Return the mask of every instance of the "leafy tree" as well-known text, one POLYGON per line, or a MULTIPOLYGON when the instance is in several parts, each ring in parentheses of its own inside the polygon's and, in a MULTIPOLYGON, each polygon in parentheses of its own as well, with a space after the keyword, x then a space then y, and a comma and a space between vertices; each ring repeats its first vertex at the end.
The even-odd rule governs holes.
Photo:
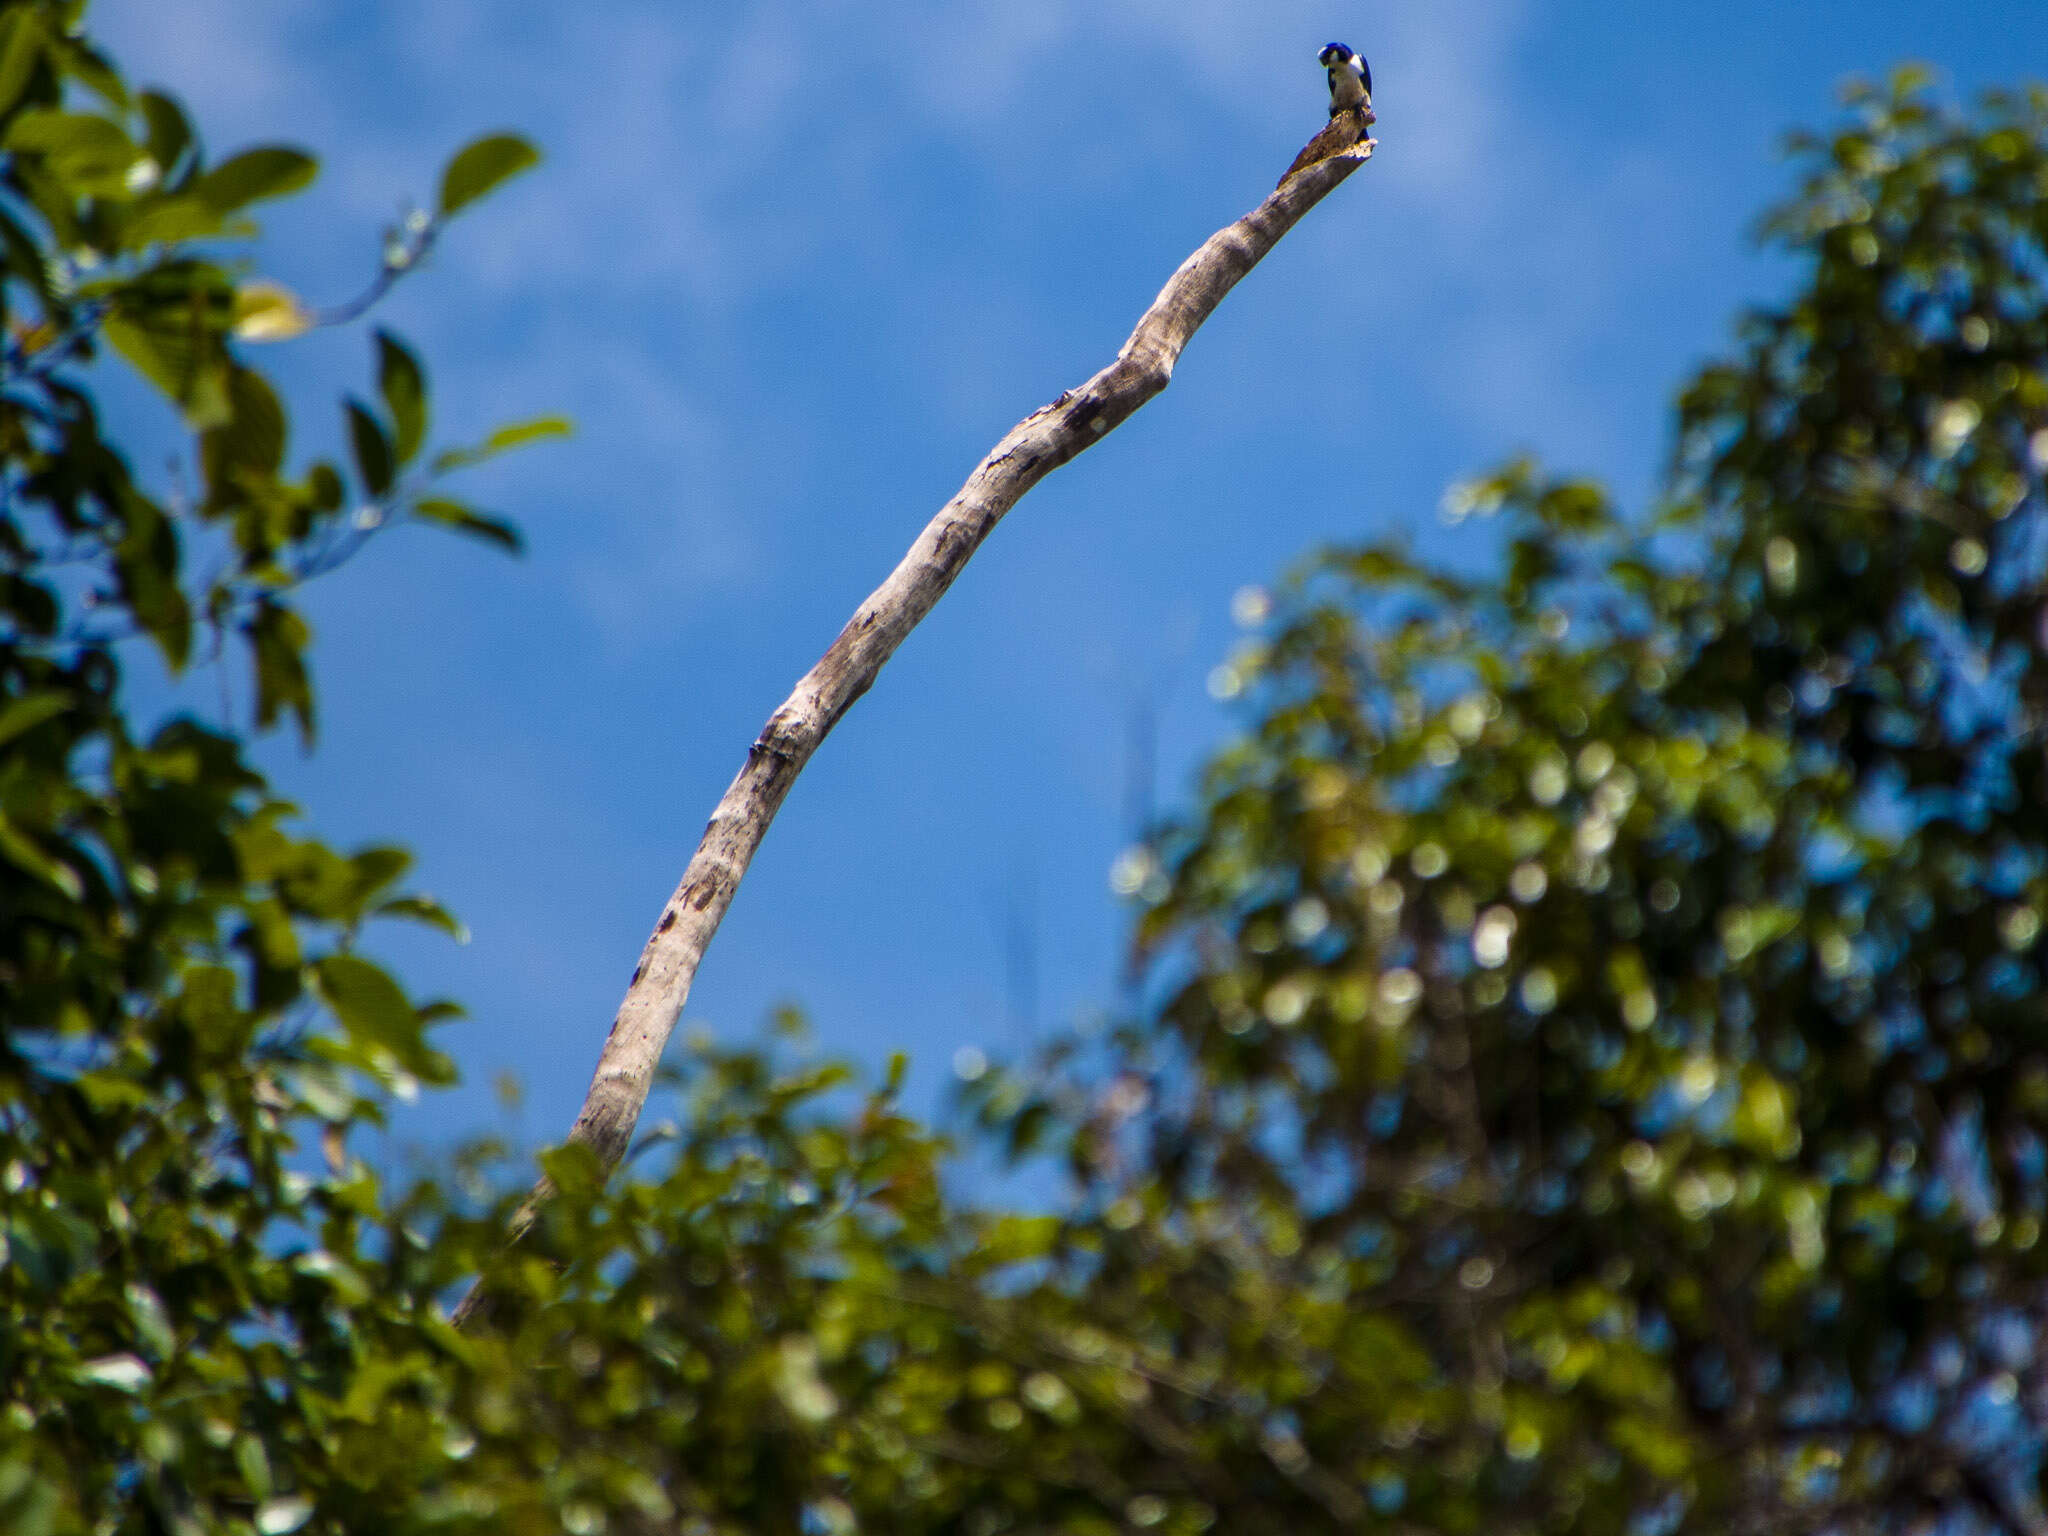
MULTIPOLYGON (((355 1336, 374 1330, 386 1309, 334 1310, 327 1298, 343 1282, 285 1234, 356 1254, 381 1220, 373 1180, 344 1153, 347 1129, 376 1119, 386 1092, 453 1076, 428 1034, 444 1005, 419 1005, 357 947, 361 928, 378 916, 451 924, 434 904, 398 893, 408 859, 393 847, 343 854, 297 832, 229 728, 181 716, 142 730, 124 693, 125 646, 149 644, 174 673, 203 652, 247 661, 259 729, 290 716, 310 738, 314 703, 294 590, 397 519, 443 522, 506 543, 512 531, 441 493, 441 476, 547 426, 512 427, 485 445, 424 458, 428 400, 421 366, 394 336, 375 336, 379 406, 347 404, 354 472, 290 456, 285 411, 247 347, 335 320, 247 272, 251 206, 307 185, 315 162, 295 149, 263 147, 211 162, 176 101, 131 87, 80 30, 82 4, 11 0, 0 13, 0 617, 0 1020, 0 1527, 27 1532, 135 1520, 178 1529, 219 1527, 229 1507, 281 1529, 294 1510, 293 1445, 312 1431, 299 1392, 331 1387, 355 1336), (85 369, 111 350, 175 404, 194 438, 198 485, 174 498, 140 484, 98 411, 85 369), (324 1134, 336 1177, 311 1179, 297 1149, 324 1134)), ((437 208, 394 231, 365 306, 430 250, 447 217, 534 159, 524 142, 499 134, 451 161, 437 208)))
POLYGON ((78 4, 0 3, 0 238, 7 331, 0 409, 0 1530, 54 1532, 1282 1531, 2038 1530, 2048 1042, 2043 1040, 2043 521, 2048 518, 2048 95, 1994 97, 1965 119, 1910 81, 1863 95, 1769 227, 1807 276, 1685 392, 1666 495, 1629 521, 1594 487, 1518 465, 1454 492, 1451 512, 1501 520, 1501 564, 1489 575, 1437 572, 1386 546, 1329 551, 1289 581, 1233 666, 1251 726, 1213 765, 1200 806, 1130 864, 1145 905, 1137 936, 1155 1004, 1110 1033, 972 1084, 973 1135, 1065 1161, 1074 1199, 1049 1214, 964 1209, 945 1192, 946 1148, 894 1106, 797 1050, 694 1048, 672 1073, 679 1103, 613 1177, 580 1145, 542 1156, 556 1196, 502 1260, 511 1177, 483 1151, 423 1182, 387 1188, 349 1149, 392 1090, 449 1078, 424 1006, 361 952, 371 918, 448 919, 404 894, 395 850, 340 854, 299 833, 228 729, 182 717, 145 731, 122 693, 124 647, 229 648, 254 669, 259 727, 313 720, 296 586, 406 516, 510 536, 440 493, 437 477, 544 427, 427 457, 424 374, 394 337, 375 341, 378 405, 345 408, 350 467, 295 462, 251 345, 359 313, 439 236, 443 219, 532 157, 516 139, 484 139, 451 162, 438 211, 403 226, 364 302, 323 314, 239 267, 252 202, 302 186, 312 162, 277 149, 208 164, 169 99, 130 89, 78 31, 78 4), (101 428, 84 365, 111 347, 179 405, 197 438, 202 489, 186 501, 151 495, 101 428), (458 1334, 443 1307, 490 1266, 491 1326, 458 1334))
MULTIPOLYGON (((2048 859, 2048 610, 2042 590, 2048 528, 2048 92, 1991 96, 1971 121, 1937 109, 1913 76, 1851 96, 1855 120, 1830 140, 1800 140, 1807 179, 1765 228, 1806 266, 1799 294, 1742 322, 1737 350, 1684 391, 1666 493, 1644 519, 1621 519, 1598 487, 1519 465, 1453 492, 1447 511, 1502 520, 1500 569, 1480 579, 1426 568, 1384 544, 1327 552, 1292 581, 1233 667, 1256 706, 1251 732, 1214 763, 1200 812, 1154 848, 1140 937, 1165 1001, 1086 1071, 1068 1077, 1073 1156, 1100 1219, 1072 1231, 1091 1315, 1230 1386, 1234 1426, 1197 1445, 1201 1470, 1227 1490, 1223 1527, 1901 1532, 2048 1528, 2036 1485, 2048 1394, 2043 1368, 2048 859)), ((1176 1413, 1191 1436, 1206 1416, 1189 1396, 1176 1413)), ((1010 1122, 1062 1101, 1042 1088, 1010 1122)))

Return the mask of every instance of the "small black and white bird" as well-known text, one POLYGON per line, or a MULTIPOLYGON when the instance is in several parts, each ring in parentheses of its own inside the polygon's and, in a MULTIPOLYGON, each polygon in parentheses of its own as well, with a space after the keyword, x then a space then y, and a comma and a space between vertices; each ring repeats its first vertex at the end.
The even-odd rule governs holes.
POLYGON ((1333 118, 1343 111, 1371 107, 1371 76, 1367 61, 1343 43, 1333 42, 1325 46, 1318 55, 1320 62, 1326 67, 1330 94, 1330 114, 1333 118))
POLYGON ((1281 179, 1280 185, 1300 171, 1366 141, 1373 119, 1370 70, 1364 58, 1344 44, 1332 42, 1319 51, 1318 60, 1326 67, 1330 96, 1329 123, 1303 148, 1281 179))

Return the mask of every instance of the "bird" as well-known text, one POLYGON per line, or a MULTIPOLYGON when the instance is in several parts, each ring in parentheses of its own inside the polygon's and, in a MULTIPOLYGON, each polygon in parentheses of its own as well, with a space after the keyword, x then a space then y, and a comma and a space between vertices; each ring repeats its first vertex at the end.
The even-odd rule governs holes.
POLYGON ((1330 92, 1330 116, 1334 118, 1342 112, 1359 108, 1370 109, 1373 100, 1370 69, 1365 58, 1341 42, 1330 42, 1320 52, 1317 59, 1325 66, 1330 92))
POLYGON ((1375 118, 1372 107, 1370 70, 1364 58, 1346 45, 1332 41, 1321 50, 1317 58, 1325 66, 1330 92, 1329 123, 1302 149, 1279 182, 1282 186, 1297 172, 1363 142, 1375 118))

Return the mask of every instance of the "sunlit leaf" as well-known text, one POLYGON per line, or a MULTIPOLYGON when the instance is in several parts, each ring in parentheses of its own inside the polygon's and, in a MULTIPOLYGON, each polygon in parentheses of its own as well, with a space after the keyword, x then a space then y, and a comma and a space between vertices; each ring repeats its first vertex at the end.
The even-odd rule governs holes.
POLYGON ((493 431, 483 442, 469 447, 445 451, 435 457, 430 469, 437 475, 456 469, 484 462, 501 454, 534 442, 572 436, 573 426, 566 418, 550 416, 507 424, 493 431))
POLYGON ((304 334, 314 324, 314 318, 294 293, 283 285, 269 280, 254 280, 236 289, 232 329, 238 339, 253 342, 268 342, 289 340, 304 334))
POLYGON ((150 1382, 152 1374, 148 1365, 133 1354, 122 1353, 89 1360, 80 1366, 77 1373, 80 1380, 126 1393, 137 1393, 150 1382))

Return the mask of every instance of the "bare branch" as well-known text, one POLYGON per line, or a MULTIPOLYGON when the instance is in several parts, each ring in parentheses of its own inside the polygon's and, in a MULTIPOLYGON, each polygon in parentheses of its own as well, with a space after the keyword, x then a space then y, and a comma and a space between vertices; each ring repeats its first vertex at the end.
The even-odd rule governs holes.
MULTIPOLYGON (((853 703, 871 687, 884 664, 943 595, 999 521, 1044 476, 1094 445, 1167 386, 1183 348, 1224 297, 1302 217, 1371 156, 1376 140, 1350 143, 1287 178, 1259 207, 1211 237, 1173 274, 1108 367, 1018 423, 974 470, 961 489, 933 518, 889 577, 860 606, 829 649, 770 718, 714 812, 690 862, 643 951, 568 1140, 591 1146, 608 1169, 623 1157, 698 966, 767 830, 805 764, 853 703)), ((514 1226, 515 1243, 550 1192, 543 1181, 514 1226)), ((458 1325, 471 1319, 483 1289, 480 1282, 456 1309, 458 1325)))

